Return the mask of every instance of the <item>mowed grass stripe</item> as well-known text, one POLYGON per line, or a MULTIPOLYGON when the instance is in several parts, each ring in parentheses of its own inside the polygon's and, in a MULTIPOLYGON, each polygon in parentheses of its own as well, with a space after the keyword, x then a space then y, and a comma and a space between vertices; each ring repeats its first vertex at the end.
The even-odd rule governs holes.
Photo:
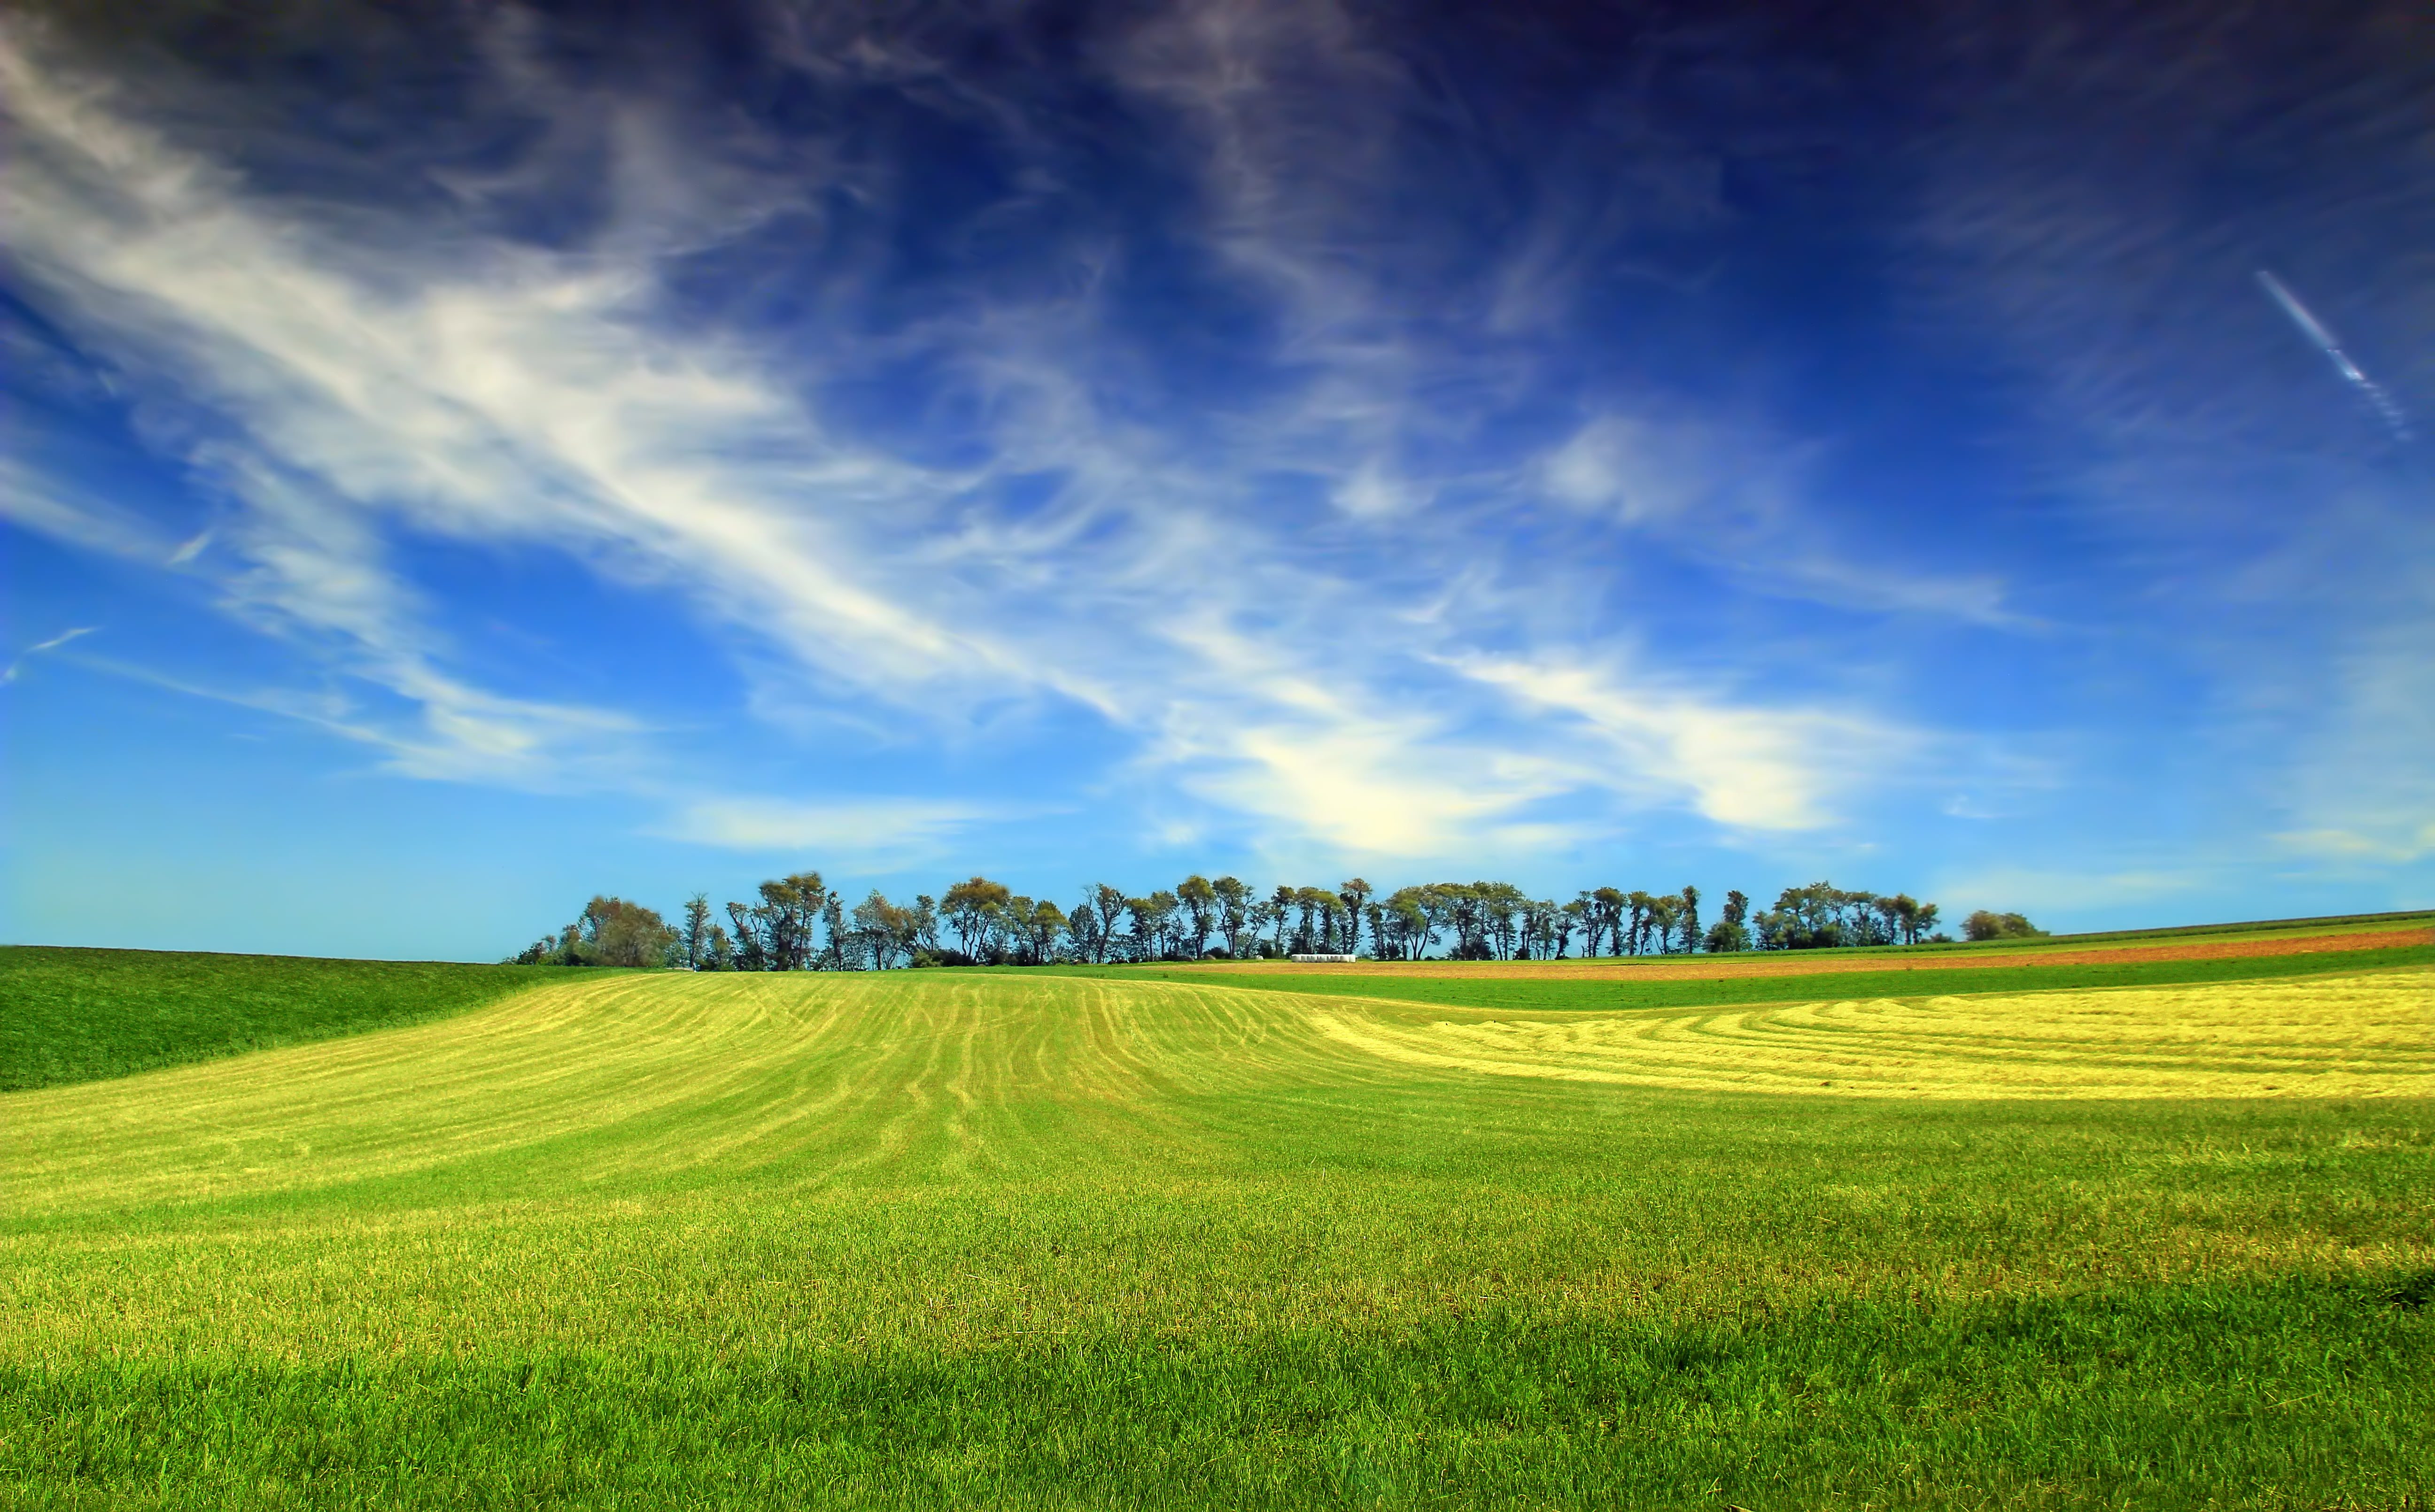
POLYGON ((1418 1007, 1402 1015, 1330 1015, 1322 1021, 1329 1034, 1364 1052, 1425 1065, 1512 1075, 1773 1092, 1961 1097, 2425 1096, 2435 1087, 2435 971, 2080 993, 1816 1004, 1686 1015, 1492 1017, 1481 1009, 1454 1020, 1418 1007))
POLYGON ((1159 1098, 1253 1082, 1358 1079, 1360 1073, 1285 1000, 1197 988, 948 977, 927 972, 869 977, 814 973, 578 978, 452 1021, 121 1081, 17 1094, 8 1100, 10 1157, 0 1172, 0 1203, 26 1214, 325 1185, 522 1150, 545 1162, 553 1141, 572 1142, 579 1178, 610 1170, 832 1161, 840 1170, 934 1150, 957 1161, 989 1160, 997 1145, 1027 1148, 1026 1109, 1059 1109, 1098 1124, 1131 1117, 1159 1098))
POLYGON ((2210 1022, 2232 1056, 2365 1060, 2395 1078, 2425 1063, 2427 1033, 2366 980, 2305 1001, 2214 984, 2139 1009, 2126 993, 2022 994, 1987 1025, 1990 999, 1549 1015, 1169 983, 921 971, 874 976, 581 977, 460 1019, 131 1078, 0 1097, 0 1500, 44 1505, 1541 1505, 1809 1507, 1852 1499, 1980 1505, 2399 1506, 2434 1489, 2435 1351, 2425 1193, 2435 1186, 2428 1099, 2122 1094, 2211 1075, 2210 1022), (1884 1055, 1941 1072, 1932 1094, 1794 1097, 1715 1089, 1735 1069, 1773 1079, 1884 1055), (2005 1074, 2037 1057, 2032 1095, 1955 1096, 2005 1074), (1342 1026, 1458 1064, 1419 1063, 1331 1036, 1342 1026), (1639 1085, 1561 1074, 1653 1068, 1639 1085))
POLYGON ((2082 993, 1800 1005, 1689 1015, 1510 1015, 1341 997, 1235 990, 1229 985, 910 972, 888 976, 634 976, 569 981, 443 1022, 106 1084, 15 1094, 0 1201, 27 1215, 304 1189, 506 1156, 583 1181, 618 1172, 791 1166, 838 1173, 916 1159, 942 1172, 1058 1164, 1058 1143, 1148 1136, 1180 1098, 1249 1087, 1356 1086, 1392 1077, 1494 1074, 1748 1091, 1954 1097, 2378 1096, 2435 1093, 2429 972, 2082 993))
POLYGON ((2435 944, 2328 952, 2273 956, 2042 964, 2030 958, 2007 966, 1791 972, 1776 976, 1691 977, 1518 977, 1496 975, 1492 962, 1474 975, 1454 968, 1473 963, 1441 963, 1428 974, 1330 973, 1322 969, 1215 971, 1148 966, 1024 968, 956 971, 945 974, 978 976, 1056 974, 1112 981, 1204 981, 1237 988, 1519 1010, 1610 1011, 1805 1002, 1829 998, 1898 998, 2234 982, 2435 966, 2435 944))

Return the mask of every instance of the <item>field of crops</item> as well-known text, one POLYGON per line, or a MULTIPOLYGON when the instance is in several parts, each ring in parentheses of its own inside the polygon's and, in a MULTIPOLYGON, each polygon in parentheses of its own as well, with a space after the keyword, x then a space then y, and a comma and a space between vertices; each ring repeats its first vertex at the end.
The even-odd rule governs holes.
POLYGON ((2435 972, 2406 949, 2347 972, 2086 990, 1555 1011, 1289 989, 1285 982, 930 971, 868 976, 570 976, 448 1019, 0 1100, 0 1501, 31 1506, 829 1504, 2426 1506, 2435 1486, 2435 972))

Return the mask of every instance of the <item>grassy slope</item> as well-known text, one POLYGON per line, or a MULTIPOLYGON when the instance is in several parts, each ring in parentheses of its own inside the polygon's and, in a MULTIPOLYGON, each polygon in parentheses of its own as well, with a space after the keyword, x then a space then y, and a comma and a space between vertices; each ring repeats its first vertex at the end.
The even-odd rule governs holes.
POLYGON ((447 963, 399 963, 208 954, 0 946, 0 1091, 96 1079, 436 1018, 489 1003, 544 981, 528 969, 447 963))
MULTIPOLYGON (((907 972, 885 976, 579 980, 444 1022, 148 1076, 1 1099, 0 1494, 28 1504, 1355 1504, 2387 1506, 2435 1496, 2435 1352, 2426 1192, 2435 1189, 2435 1103, 2426 1098, 1925 1101, 1703 1093, 1475 1074, 1366 1057, 1316 1025, 1352 1013, 1417 1030, 1442 1012, 1208 985, 907 972)), ((2318 1040, 2435 1090, 2423 1017, 2320 1023, 2318 1040)), ((2095 1030, 2076 1074, 2099 1094, 2155 1051, 2095 1030)))
POLYGON ((2050 965, 2034 963, 1911 972, 1896 969, 1714 979, 1582 979, 1464 976, 1325 975, 1287 971, 1207 973, 1152 966, 954 969, 952 974, 972 975, 1043 972, 1104 978, 1196 981, 1247 988, 1484 1007, 1542 1010, 1617 1010, 2130 987, 2270 979, 2435 964, 2435 945, 2271 956, 2050 965))
POLYGON ((2146 941, 2185 941, 2194 937, 2234 936, 2262 934, 2311 934, 2356 930, 2363 931, 2435 924, 2435 911, 2416 910, 2357 915, 2245 921, 2098 932, 2049 936, 2040 940, 2015 943, 2063 946, 2146 941))

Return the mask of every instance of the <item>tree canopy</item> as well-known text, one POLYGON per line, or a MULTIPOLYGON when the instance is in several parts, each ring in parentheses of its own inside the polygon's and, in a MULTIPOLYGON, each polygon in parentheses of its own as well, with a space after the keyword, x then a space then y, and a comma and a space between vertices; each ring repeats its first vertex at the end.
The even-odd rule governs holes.
MULTIPOLYGON (((759 884, 753 902, 728 901, 722 926, 702 893, 688 899, 676 928, 652 910, 613 897, 595 897, 576 920, 513 957, 522 964, 664 966, 700 971, 884 970, 941 965, 1112 964, 1321 954, 1389 959, 1520 960, 1912 944, 1938 939, 1939 906, 1903 895, 1843 890, 1825 881, 1782 890, 1771 908, 1754 913, 1747 894, 1728 890, 1716 921, 1702 927, 1702 892, 1689 884, 1668 893, 1598 885, 1564 901, 1536 898, 1510 883, 1487 880, 1410 885, 1384 892, 1357 876, 1332 886, 1279 885, 1265 893, 1233 875, 1190 874, 1173 887, 1137 896, 1102 883, 1084 890, 1069 910, 978 874, 902 904, 874 889, 851 908, 818 871, 804 870, 759 884)), ((2024 916, 1978 911, 1962 927, 1973 940, 2039 936, 2024 916)))

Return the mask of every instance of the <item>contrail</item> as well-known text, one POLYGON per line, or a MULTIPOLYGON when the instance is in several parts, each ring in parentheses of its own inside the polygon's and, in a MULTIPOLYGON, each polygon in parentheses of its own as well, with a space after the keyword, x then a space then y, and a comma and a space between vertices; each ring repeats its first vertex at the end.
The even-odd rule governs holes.
POLYGON ((2272 273, 2261 268, 2254 275, 2263 288, 2310 341, 2325 353, 2340 374, 2361 392, 2400 440, 2406 443, 2414 439, 2407 417, 2393 399, 2349 358, 2332 333, 2272 273))
POLYGON ((0 671, 0 684, 12 683, 17 680, 26 661, 36 655, 53 650, 81 636, 95 632, 95 627, 73 627, 61 633, 29 647, 26 652, 0 671))

